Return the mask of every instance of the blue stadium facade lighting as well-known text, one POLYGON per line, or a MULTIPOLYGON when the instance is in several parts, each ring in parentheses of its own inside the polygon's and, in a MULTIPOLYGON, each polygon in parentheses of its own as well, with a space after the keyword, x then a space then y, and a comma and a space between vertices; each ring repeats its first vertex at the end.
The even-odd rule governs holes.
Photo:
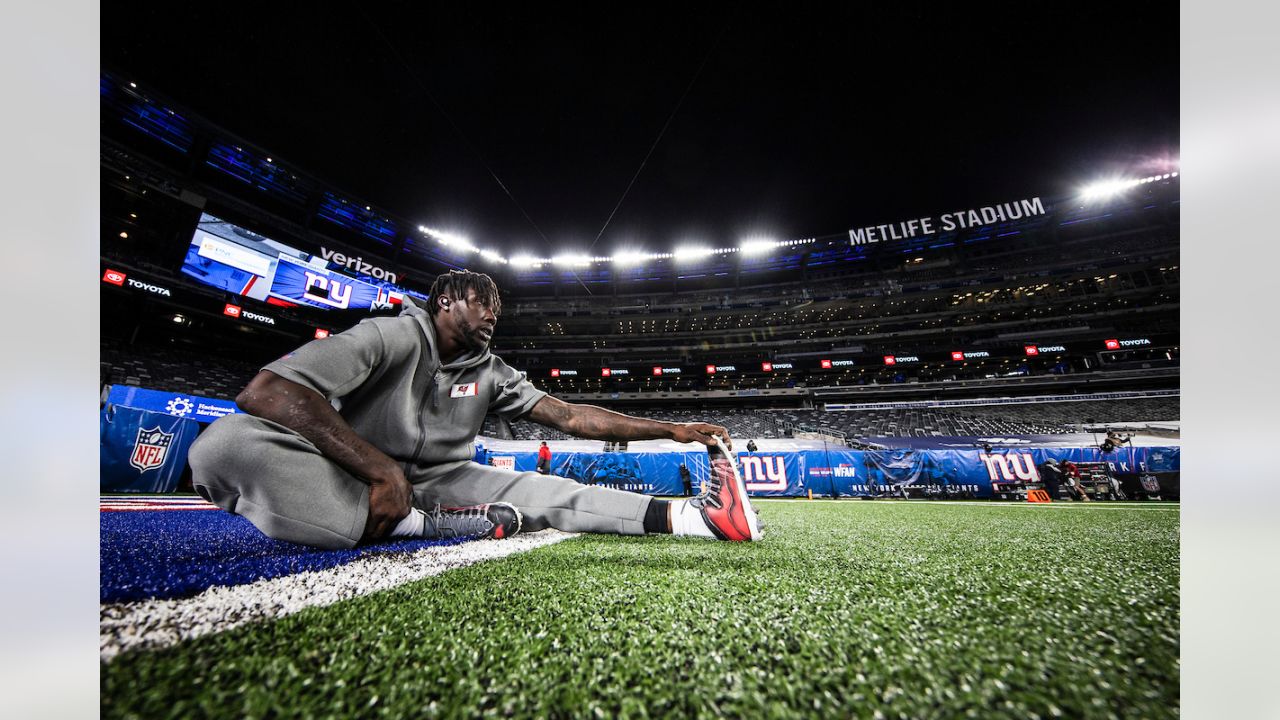
POLYGON ((152 99, 137 89, 136 83, 125 83, 104 72, 100 77, 100 96, 106 108, 124 124, 181 153, 188 153, 194 142, 194 133, 190 122, 174 109, 152 99))
POLYGON ((215 141, 210 144, 206 165, 289 204, 300 207, 306 204, 309 190, 301 185, 294 174, 268 157, 228 142, 215 141))
POLYGON ((380 215, 369 206, 342 198, 330 192, 325 192, 317 211, 317 217, 387 246, 393 246, 398 233, 396 226, 388 219, 380 215))

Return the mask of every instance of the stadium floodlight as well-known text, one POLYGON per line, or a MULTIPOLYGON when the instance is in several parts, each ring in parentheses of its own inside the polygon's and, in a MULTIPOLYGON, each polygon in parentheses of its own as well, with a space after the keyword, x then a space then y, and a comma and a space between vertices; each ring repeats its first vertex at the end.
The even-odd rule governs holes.
POLYGON ((1095 183, 1084 188, 1082 195, 1087 198, 1103 198, 1117 195, 1140 182, 1137 180, 1114 180, 1095 183))
POLYGON ((678 261, 698 259, 706 257, 714 254, 714 250, 710 248, 699 246, 685 246, 674 249, 673 257, 678 261))
POLYGON ((577 253, 564 253, 551 258, 552 264, 560 266, 575 267, 581 267, 590 265, 592 258, 588 255, 577 253))
POLYGON ((420 226, 420 230, 425 234, 435 239, 442 245, 449 247, 455 247, 472 252, 478 252, 479 248, 472 244, 470 240, 463 236, 456 234, 420 226))
POLYGON ((744 255, 757 255, 762 254, 778 246, 780 244, 773 240, 760 238, 754 238, 743 241, 737 250, 744 255))
POLYGON ((545 261, 528 254, 519 254, 509 259, 509 264, 518 268, 530 268, 535 269, 540 267, 545 261))
POLYGON ((479 254, 486 259, 492 262, 496 262, 506 264, 507 260, 494 250, 480 250, 479 254))
POLYGON ((640 263, 651 258, 649 254, 637 251, 621 251, 613 255, 611 259, 614 264, 621 265, 632 265, 640 263))

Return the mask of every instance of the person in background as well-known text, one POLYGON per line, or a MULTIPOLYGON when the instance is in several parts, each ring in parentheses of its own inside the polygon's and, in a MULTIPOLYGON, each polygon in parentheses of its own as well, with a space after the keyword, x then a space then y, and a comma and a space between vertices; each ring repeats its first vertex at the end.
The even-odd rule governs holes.
POLYGON ((1071 493, 1083 502, 1089 502, 1090 498, 1084 489, 1081 482, 1081 475, 1078 467, 1072 461, 1068 460, 1063 463, 1063 473, 1066 479, 1068 487, 1071 489, 1071 493))
POLYGON ((1104 453, 1108 453, 1131 441, 1132 435, 1126 435, 1114 430, 1108 430, 1105 438, 1099 449, 1104 453))
POLYGON ((691 474, 686 464, 682 463, 679 467, 679 473, 685 497, 694 495, 692 491, 691 474))
POLYGON ((747 442, 746 447, 747 451, 753 453, 758 451, 758 448, 753 438, 747 442))
POLYGON ((1054 458, 1049 458, 1039 467, 1041 479, 1051 500, 1059 500, 1060 487, 1063 477, 1063 472, 1054 458))
POLYGON ((547 443, 542 441, 538 451, 537 472, 544 475, 549 475, 552 455, 547 443))

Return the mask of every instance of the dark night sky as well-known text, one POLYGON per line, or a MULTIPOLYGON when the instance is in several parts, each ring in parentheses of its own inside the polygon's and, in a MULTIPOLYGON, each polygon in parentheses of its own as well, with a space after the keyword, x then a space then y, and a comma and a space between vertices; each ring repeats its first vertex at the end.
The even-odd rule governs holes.
POLYGON ((1155 170, 1150 161, 1178 157, 1178 10, 1156 3, 960 4, 924 9, 865 9, 855 5, 624 4, 544 7, 410 3, 220 3, 196 4, 112 3, 102 20, 102 66, 123 72, 303 170, 407 220, 467 234, 481 246, 546 254, 590 246, 696 73, 698 78, 594 251, 603 255, 625 245, 661 252, 689 239, 724 247, 751 233, 792 239, 840 233, 855 225, 875 224, 1037 195, 1051 197, 1110 172, 1155 170), (510 191, 513 202, 490 174, 489 167, 510 191))

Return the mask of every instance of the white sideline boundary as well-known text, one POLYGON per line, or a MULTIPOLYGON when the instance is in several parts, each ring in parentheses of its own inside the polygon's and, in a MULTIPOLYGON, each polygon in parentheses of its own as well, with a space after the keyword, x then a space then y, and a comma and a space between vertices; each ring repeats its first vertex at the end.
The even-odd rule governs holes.
POLYGON ((409 554, 389 553, 362 558, 338 567, 261 580, 246 585, 212 587, 193 597, 106 604, 100 605, 100 659, 105 662, 126 651, 144 648, 156 649, 260 621, 278 619, 312 607, 321 607, 388 589, 483 561, 499 559, 578 536, 574 533, 546 530, 499 540, 480 540, 452 546, 426 548, 409 554))

